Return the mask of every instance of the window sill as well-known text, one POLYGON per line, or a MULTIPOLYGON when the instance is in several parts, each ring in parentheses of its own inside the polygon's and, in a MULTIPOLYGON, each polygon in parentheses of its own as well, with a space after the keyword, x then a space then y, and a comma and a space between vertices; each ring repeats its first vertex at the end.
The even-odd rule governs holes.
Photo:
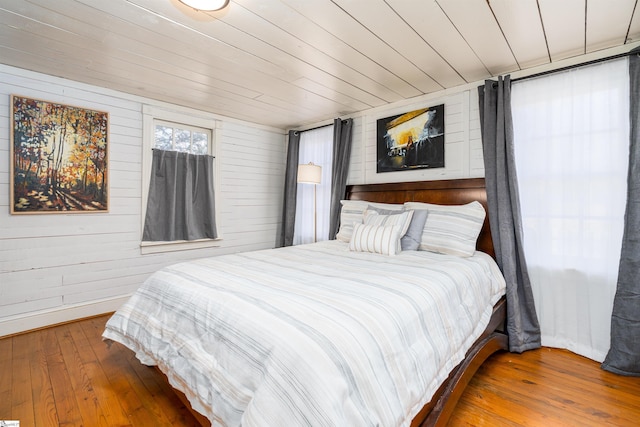
POLYGON ((142 255, 177 251, 201 249, 215 247, 219 247, 220 245, 221 238, 215 239, 203 239, 191 241, 170 241, 154 242, 144 241, 140 243, 140 250, 142 255))

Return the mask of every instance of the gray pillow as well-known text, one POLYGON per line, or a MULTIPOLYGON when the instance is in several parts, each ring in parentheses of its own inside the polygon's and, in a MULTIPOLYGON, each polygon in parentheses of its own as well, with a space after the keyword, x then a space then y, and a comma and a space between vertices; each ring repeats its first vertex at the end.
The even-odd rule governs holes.
POLYGON ((418 250, 421 240, 422 235, 428 212, 427 210, 414 210, 413 216, 407 232, 401 239, 401 247, 403 251, 409 250, 414 251, 418 250))
POLYGON ((387 209, 374 206, 370 204, 366 207, 366 210, 374 211, 381 215, 387 215, 400 214, 404 212, 406 211, 402 205, 399 209, 387 209))

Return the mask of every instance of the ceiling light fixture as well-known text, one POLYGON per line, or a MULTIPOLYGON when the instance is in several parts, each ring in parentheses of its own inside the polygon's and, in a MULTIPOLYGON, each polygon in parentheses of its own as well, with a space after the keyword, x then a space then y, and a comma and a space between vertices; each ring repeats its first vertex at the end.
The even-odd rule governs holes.
POLYGON ((229 4, 229 0, 178 0, 182 3, 190 7, 199 11, 215 11, 220 10, 224 8, 229 4))

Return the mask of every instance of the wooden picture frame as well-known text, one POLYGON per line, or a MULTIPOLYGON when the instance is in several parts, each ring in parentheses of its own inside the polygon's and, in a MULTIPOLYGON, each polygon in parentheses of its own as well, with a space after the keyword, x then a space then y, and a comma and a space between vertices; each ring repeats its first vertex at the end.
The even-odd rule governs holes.
POLYGON ((11 95, 10 209, 12 214, 75 213, 109 212, 109 186, 108 163, 109 137, 109 117, 107 112, 72 106, 15 95, 11 95))
POLYGON ((445 123, 444 118, 444 103, 436 106, 420 109, 377 120, 377 173, 432 168, 441 168, 445 167, 444 142, 445 123))

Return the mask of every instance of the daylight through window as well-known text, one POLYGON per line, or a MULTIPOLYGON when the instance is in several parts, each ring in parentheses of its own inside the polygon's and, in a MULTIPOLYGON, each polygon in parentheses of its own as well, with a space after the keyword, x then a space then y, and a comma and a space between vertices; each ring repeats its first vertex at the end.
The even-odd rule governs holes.
POLYGON ((155 137, 154 144, 154 148, 173 151, 188 152, 194 154, 210 154, 211 130, 173 123, 156 121, 154 131, 155 137))

